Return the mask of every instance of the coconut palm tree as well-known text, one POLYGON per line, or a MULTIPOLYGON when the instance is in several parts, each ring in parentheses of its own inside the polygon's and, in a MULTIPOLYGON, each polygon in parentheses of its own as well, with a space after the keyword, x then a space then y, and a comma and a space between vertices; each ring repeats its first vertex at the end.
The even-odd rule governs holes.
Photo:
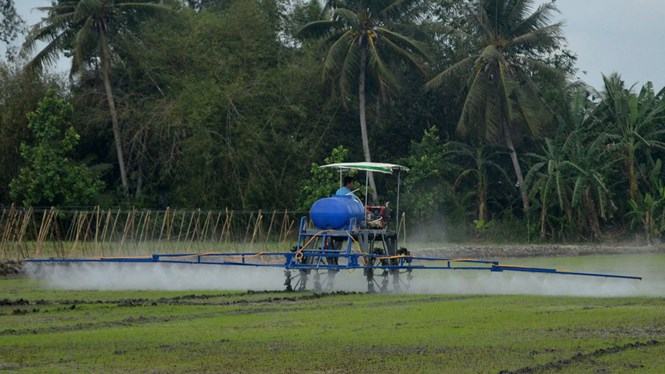
MULTIPOLYGON (((323 63, 323 78, 332 82, 337 93, 344 99, 352 96, 353 85, 357 90, 362 144, 365 161, 371 161, 366 115, 367 89, 370 82, 374 83, 383 98, 389 90, 397 88, 399 84, 391 62, 397 60, 424 73, 423 61, 427 55, 422 45, 408 36, 399 32, 400 28, 399 22, 411 14, 421 0, 329 0, 324 7, 326 19, 314 21, 307 24, 300 30, 299 35, 304 38, 323 38, 327 50, 323 63)), ((370 183, 374 200, 377 199, 375 183, 370 172, 370 183)))
POLYGON ((42 49, 34 55, 26 66, 28 70, 40 70, 54 63, 63 51, 72 55, 71 74, 76 74, 91 66, 97 66, 102 79, 111 117, 112 129, 123 190, 128 193, 128 181, 123 149, 123 144, 111 82, 111 67, 114 59, 118 57, 114 50, 114 42, 130 32, 130 28, 142 17, 153 15, 157 11, 164 11, 172 9, 164 4, 164 0, 56 0, 49 6, 37 8, 42 11, 47 12, 47 16, 33 26, 24 43, 24 53, 31 53, 39 43, 46 43, 42 49))
POLYGON ((470 37, 476 41, 473 52, 434 77, 425 86, 430 89, 437 88, 455 77, 466 76, 466 95, 457 127, 458 133, 463 136, 471 136, 495 144, 502 144, 508 148, 521 196, 524 212, 528 211, 529 201, 522 171, 515 146, 521 132, 525 131, 533 135, 540 135, 548 110, 540 98, 537 87, 533 80, 534 73, 557 74, 556 70, 543 62, 543 55, 557 48, 560 34, 560 23, 548 23, 556 9, 554 1, 535 7, 535 0, 476 0, 473 7, 467 9, 472 29, 470 37))

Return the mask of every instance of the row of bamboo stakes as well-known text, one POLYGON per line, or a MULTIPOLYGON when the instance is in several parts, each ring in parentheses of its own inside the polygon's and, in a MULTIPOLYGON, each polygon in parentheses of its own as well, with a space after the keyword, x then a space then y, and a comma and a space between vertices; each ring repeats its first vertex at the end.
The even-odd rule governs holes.
POLYGON ((268 250, 272 246, 283 249, 285 243, 294 240, 297 229, 297 222, 304 213, 286 210, 265 211, 203 210, 183 210, 167 208, 163 210, 131 209, 103 209, 99 207, 83 210, 49 208, 43 209, 10 207, 0 208, 0 258, 23 258, 43 256, 114 255, 149 253, 156 250, 173 252, 249 249, 268 250))

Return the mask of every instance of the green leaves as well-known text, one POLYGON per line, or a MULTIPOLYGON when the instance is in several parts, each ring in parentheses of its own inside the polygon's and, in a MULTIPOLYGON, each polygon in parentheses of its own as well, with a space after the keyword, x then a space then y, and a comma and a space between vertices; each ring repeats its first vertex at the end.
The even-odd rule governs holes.
POLYGON ((399 25, 392 21, 399 20, 394 13, 414 6, 417 1, 391 0, 372 2, 366 4, 362 2, 331 2, 326 5, 330 12, 326 14, 329 18, 308 23, 298 33, 299 37, 306 39, 320 38, 326 50, 323 69, 323 78, 332 84, 333 91, 345 99, 352 94, 352 80, 357 79, 359 70, 366 70, 377 90, 384 99, 389 91, 394 91, 399 88, 398 63, 404 63, 424 74, 425 70, 424 62, 429 57, 423 44, 407 36, 396 31, 399 25), (362 48, 369 58, 366 66, 362 66, 359 57, 362 48))
MULTIPOLYGON (((308 179, 303 182, 300 188, 298 200, 298 206, 300 210, 307 211, 315 201, 323 197, 331 196, 338 187, 340 183, 338 174, 333 169, 327 168, 320 168, 321 165, 313 162, 310 169, 310 175, 308 179)), ((324 159, 323 165, 348 161, 349 150, 341 145, 331 150, 331 154, 324 159)))
POLYGON ((71 74, 78 73, 89 65, 94 57, 101 57, 102 37, 112 38, 116 35, 130 32, 128 25, 133 18, 150 15, 156 11, 161 12, 171 11, 171 7, 164 5, 158 0, 135 1, 129 0, 115 0, 111 1, 91 0, 55 0, 51 6, 40 8, 40 10, 48 12, 48 16, 41 22, 34 25, 27 37, 23 47, 25 53, 30 55, 39 43, 47 43, 29 62, 26 67, 30 70, 41 70, 53 64, 61 53, 71 53, 74 57, 71 69, 71 74))
POLYGON ((466 77, 466 97, 458 125, 458 132, 463 136, 472 136, 479 140, 502 145, 506 132, 517 138, 524 128, 517 124, 524 122, 528 131, 533 135, 538 135, 549 122, 547 117, 536 106, 545 106, 544 102, 540 101, 536 86, 532 81, 533 65, 539 64, 538 69, 543 69, 543 51, 548 51, 557 46, 560 24, 548 24, 551 14, 557 10, 551 2, 539 7, 529 16, 528 12, 534 5, 534 0, 477 0, 474 8, 469 10, 477 36, 477 50, 434 77, 426 84, 427 88, 434 89, 459 76, 466 77), (473 72, 469 71, 473 60, 473 72), (513 107, 520 109, 514 112, 513 107))
POLYGON ((51 91, 40 103, 36 111, 29 114, 29 127, 34 137, 34 145, 21 144, 21 155, 25 163, 18 175, 10 184, 12 198, 26 206, 77 206, 94 203, 97 196, 103 188, 103 184, 93 172, 84 165, 70 159, 73 149, 78 145, 80 139, 79 135, 70 123, 73 109, 71 105, 51 91))

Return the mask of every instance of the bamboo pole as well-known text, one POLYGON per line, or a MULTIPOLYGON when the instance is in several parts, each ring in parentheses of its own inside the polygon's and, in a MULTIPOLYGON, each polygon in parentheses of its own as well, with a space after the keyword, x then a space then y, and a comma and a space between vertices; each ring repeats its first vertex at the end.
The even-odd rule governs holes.
POLYGON ((171 239, 171 233, 173 229, 177 214, 177 210, 175 209, 174 209, 172 214, 171 215, 172 218, 169 220, 169 224, 167 232, 167 239, 165 240, 170 241, 171 239))
POLYGON ((143 220, 138 238, 137 245, 137 246, 139 250, 143 250, 142 245, 142 244, 145 240, 146 234, 146 227, 149 227, 150 223, 150 214, 151 214, 150 210, 146 210, 144 215, 143 220))
POLYGON ((43 232, 46 226, 46 223, 50 213, 50 210, 45 210, 43 213, 41 222, 39 227, 39 231, 35 242, 35 255, 38 256, 40 255, 41 251, 43 236, 43 232))
POLYGON ((231 229, 234 216, 234 211, 230 211, 229 215, 228 216, 226 232, 226 236, 224 240, 224 243, 227 244, 231 239, 231 229))
POLYGON ((167 207, 164 212, 162 223, 158 240, 158 242, 161 242, 166 226, 167 220, 168 222, 169 211, 169 207, 167 207))
POLYGON ((256 237, 260 234, 260 227, 263 217, 262 210, 259 210, 257 214, 257 218, 254 227, 250 243, 250 245, 254 245, 256 237))
POLYGON ((122 251, 128 233, 130 228, 131 223, 133 220, 134 212, 134 208, 132 208, 132 210, 127 212, 127 216, 123 230, 123 233, 121 239, 120 245, 118 249, 120 251, 122 251))
POLYGON ((218 226, 221 219, 222 213, 221 211, 217 211, 217 218, 213 227, 210 237, 210 241, 214 242, 217 231, 218 226))
POLYGON ((94 239, 94 243, 95 253, 99 253, 99 235, 100 227, 102 219, 100 208, 101 207, 97 206, 95 208, 95 222, 94 239))
POLYGON ((218 241, 221 242, 223 242, 225 233, 226 226, 228 221, 228 208, 225 208, 224 214, 225 218, 223 223, 221 233, 218 241))
POLYGON ((288 229, 285 236, 285 241, 288 240, 289 237, 292 231, 294 225, 296 221, 294 218, 294 220, 290 220, 289 218, 290 225, 289 223, 288 229))
POLYGON ((2 236, 2 240, 0 244, 3 248, 3 253, 4 251, 6 257, 10 257, 10 247, 9 242, 13 231, 13 227, 18 214, 14 204, 12 204, 9 211, 7 215, 7 222, 3 230, 2 236))
POLYGON ((17 244, 17 252, 20 256, 16 259, 20 259, 29 257, 29 253, 27 253, 27 247, 23 241, 26 232, 32 216, 33 209, 31 206, 28 210, 23 212, 23 217, 18 233, 17 231, 17 236, 16 240, 17 244))
POLYGON ((182 215, 182 219, 180 225, 178 235, 176 241, 177 242, 179 243, 181 238, 182 230, 184 226, 184 223, 186 215, 186 211, 183 211, 182 215))
MULTIPOLYGON (((93 212, 85 212, 85 217, 88 218, 88 213, 89 214, 91 215, 90 219, 88 219, 88 222, 85 230, 84 230, 82 242, 87 244, 88 240, 88 236, 91 232, 91 227, 93 219, 93 212)), ((87 252, 88 247, 84 244, 82 246, 82 252, 85 251, 87 252)))
POLYGON ((196 214, 196 211, 192 211, 189 222, 187 226, 187 227, 184 240, 183 240, 185 243, 188 242, 189 238, 190 231, 193 223, 194 223, 194 218, 196 214))
POLYGON ((104 256, 104 244, 106 241, 106 235, 108 231, 109 225, 111 221, 112 213, 110 208, 106 213, 105 216, 106 216, 103 228, 101 235, 101 242, 100 247, 101 251, 101 255, 104 256))
POLYGON ((70 254, 74 254, 78 246, 78 243, 80 236, 82 228, 85 222, 85 218, 86 218, 83 214, 83 212, 77 211, 77 219, 74 225, 75 226, 74 231, 74 241, 71 248, 70 253, 70 254))
POLYGON ((254 215, 254 212, 251 212, 250 215, 249 219, 248 219, 244 237, 243 238, 243 243, 247 243, 248 238, 250 229, 251 227, 251 223, 253 219, 254 215))
POLYGON ((205 241, 207 232, 211 225, 210 222, 212 218, 212 211, 209 210, 206 216, 202 230, 199 236, 199 241, 203 242, 205 241))
POLYGON ((276 210, 273 210, 269 224, 266 236, 266 242, 270 241, 270 237, 273 225, 276 215, 276 210))
POLYGON ((192 250, 192 248, 194 241, 196 235, 198 231, 198 227, 200 220, 201 211, 200 208, 192 212, 192 218, 189 225, 188 230, 188 235, 193 222, 194 222, 192 231, 188 246, 187 245, 188 250, 192 250), (192 221, 195 215, 196 215, 196 220, 192 221))
POLYGON ((288 226, 288 209, 284 210, 284 214, 280 228, 280 234, 278 240, 279 244, 283 242, 283 238, 286 239, 285 236, 288 226))
POLYGON ((116 226, 120 216, 121 211, 120 208, 118 208, 116 214, 113 225, 109 234, 109 241, 112 241, 114 236, 116 232, 116 226))
MULTIPOLYGON (((154 210, 154 217, 153 219, 154 223, 152 226, 152 228, 149 233, 147 239, 152 243, 155 239, 155 233, 157 229, 157 227, 160 221, 159 218, 160 211, 156 210, 155 212, 154 210)), ((161 242, 161 237, 160 240, 161 242)))

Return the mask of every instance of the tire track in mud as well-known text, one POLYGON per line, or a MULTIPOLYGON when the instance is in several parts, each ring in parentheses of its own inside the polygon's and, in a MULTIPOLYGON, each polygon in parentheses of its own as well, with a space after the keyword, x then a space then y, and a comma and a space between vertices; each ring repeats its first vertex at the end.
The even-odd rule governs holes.
POLYGON ((542 372, 552 370, 560 370, 572 365, 596 358, 615 354, 634 349, 639 349, 662 345, 663 342, 654 339, 643 342, 638 341, 621 345, 617 345, 606 348, 602 348, 588 353, 583 353, 579 352, 568 358, 549 362, 541 365, 529 366, 513 370, 501 370, 499 374, 525 374, 542 372))

